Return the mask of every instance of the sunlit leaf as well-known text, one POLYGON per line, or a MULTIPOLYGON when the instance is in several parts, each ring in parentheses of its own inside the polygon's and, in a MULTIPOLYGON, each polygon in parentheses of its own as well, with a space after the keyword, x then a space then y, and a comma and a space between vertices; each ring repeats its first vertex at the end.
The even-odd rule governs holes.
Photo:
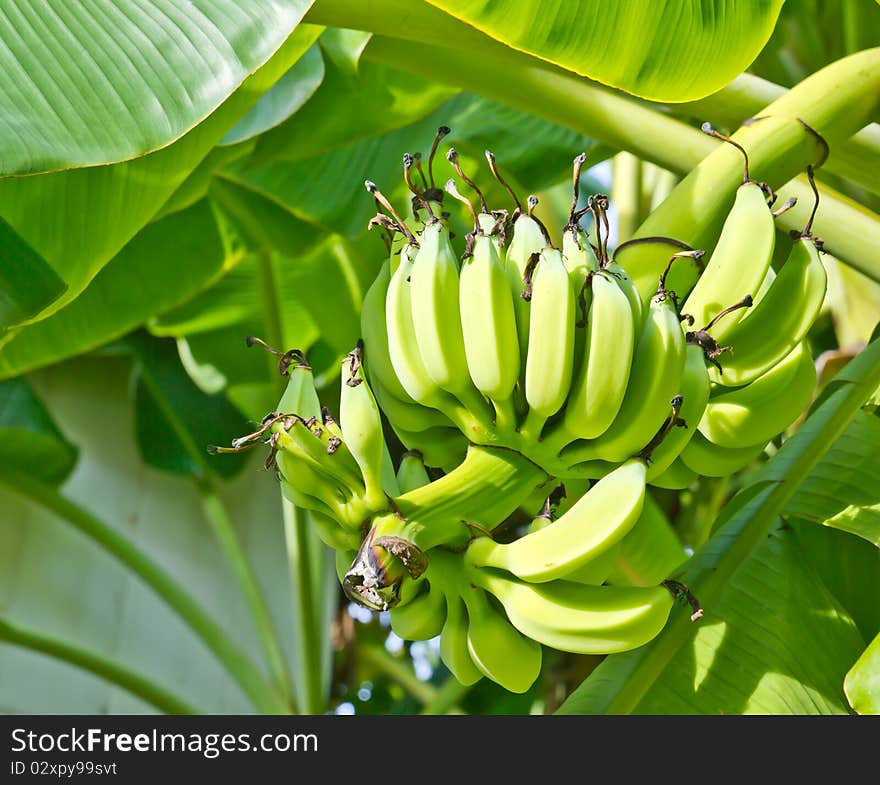
POLYGON ((770 36, 784 0, 763 0, 746 3, 724 0, 576 0, 428 0, 432 4, 510 46, 606 84, 646 98, 663 101, 682 101, 700 98, 721 88, 750 65, 770 36))
POLYGON ((196 0, 183 6, 170 0, 143 0, 121 4, 70 3, 65 0, 42 0, 38 3, 14 2, 5 4, 0 19, 0 61, 5 78, 0 86, 0 107, 5 129, 0 169, 3 174, 31 173, 122 161, 166 146, 204 120, 277 51, 311 5, 310 0, 277 0, 271 3, 243 4, 228 0, 196 0))
POLYGON ((860 714, 873 715, 880 715, 880 635, 879 633, 858 659, 846 676, 844 687, 848 698, 853 709, 860 714))
POLYGON ((148 155, 115 165, 76 169, 30 177, 8 177, 0 179, 0 214, 51 267, 68 288, 33 320, 47 317, 78 296, 91 280, 154 215, 228 130, 312 43, 294 33, 269 61, 252 76, 203 122, 172 144, 148 155))

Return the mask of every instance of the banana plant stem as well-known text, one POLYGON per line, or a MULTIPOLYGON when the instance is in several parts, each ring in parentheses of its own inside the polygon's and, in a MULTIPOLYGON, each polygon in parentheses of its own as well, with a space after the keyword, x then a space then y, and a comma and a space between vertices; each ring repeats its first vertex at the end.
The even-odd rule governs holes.
POLYGON ((475 685, 464 685, 451 676, 436 692, 434 699, 424 705, 420 713, 422 715, 434 715, 457 714, 462 713, 457 705, 475 685))
MULTIPOLYGON (((282 516, 290 586, 291 606, 295 611, 292 618, 298 665, 294 686, 299 712, 309 714, 323 713, 326 703, 321 656, 322 647, 318 617, 320 604, 314 589, 317 571, 314 563, 313 534, 310 530, 310 521, 307 513, 281 497, 282 516)), ((267 342, 284 352, 284 326, 277 281, 271 255, 265 250, 259 252, 257 259, 263 315, 267 342)), ((275 379, 280 397, 284 389, 284 381, 270 355, 270 378, 275 379)))
POLYGON ((296 609, 295 617, 298 621, 295 638, 298 652, 299 674, 295 686, 300 713, 319 714, 326 709, 323 685, 323 671, 321 659, 321 639, 319 634, 318 611, 314 588, 315 578, 312 568, 312 556, 310 524, 307 512, 298 508, 286 499, 282 499, 283 522, 291 587, 292 607, 296 609))
POLYGON ((262 646, 266 661, 279 687, 285 696, 290 696, 290 681, 287 675, 283 651, 264 597, 230 519, 224 503, 218 494, 216 479, 205 458, 206 452, 195 443, 188 429, 147 368, 143 366, 140 378, 186 451, 202 472, 193 478, 202 500, 203 509, 227 561, 231 567, 249 611, 250 617, 262 646))
POLYGON ((380 671, 397 683, 414 698, 424 705, 428 705, 437 699, 438 689, 431 684, 420 680, 407 662, 392 655, 382 646, 371 642, 359 641, 357 645, 357 656, 365 663, 380 671))
POLYGON ((276 683, 283 694, 292 697, 290 680, 286 664, 286 659, 275 629, 266 601, 247 560, 225 505, 213 487, 204 483, 199 483, 199 489, 205 514, 235 576, 249 611, 251 619, 262 645, 266 661, 276 683))
POLYGON ((0 618, 0 641, 49 656, 91 673, 129 692, 164 713, 176 715, 204 714, 163 686, 117 662, 82 647, 52 636, 22 626, 0 618))
POLYGON ((286 701, 276 691, 250 659, 243 653, 224 630, 194 601, 186 590, 147 555, 119 532, 61 494, 54 488, 27 476, 11 472, 1 472, 0 484, 50 511, 88 537, 141 578, 187 625, 224 666, 259 711, 272 714, 283 714, 289 711, 286 701))

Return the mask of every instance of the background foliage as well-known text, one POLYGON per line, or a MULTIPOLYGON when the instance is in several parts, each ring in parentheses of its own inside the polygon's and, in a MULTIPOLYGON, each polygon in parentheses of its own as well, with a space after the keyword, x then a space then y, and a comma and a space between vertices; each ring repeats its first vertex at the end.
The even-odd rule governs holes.
MULTIPOLYGON (((610 192, 616 241, 627 239, 716 143, 696 130, 704 119, 729 131, 823 66, 880 41, 880 6, 870 0, 732 3, 403 0, 278 0, 268 5, 199 0, 182 9, 170 0, 148 0, 107 8, 46 0, 12 5, 0 15, 0 118, 0 710, 11 713, 331 711, 369 713, 465 712, 826 713, 880 713, 880 394, 880 344, 870 342, 880 316, 880 106, 865 102, 862 130, 836 145, 817 174, 823 194, 816 229, 832 252, 824 256, 831 283, 822 317, 809 336, 822 384, 810 416, 743 471, 724 479, 705 478, 686 491, 654 491, 659 546, 689 557, 686 576, 701 583, 708 618, 695 629, 677 619, 648 647, 603 659, 548 652, 542 677, 526 695, 511 695, 485 680, 468 689, 449 678, 432 643, 405 644, 390 633, 385 617, 344 605, 331 557, 312 534, 305 514, 283 508, 275 482, 256 457, 208 456, 205 444, 225 444, 276 405, 282 384, 273 358, 244 346, 247 334, 308 352, 325 400, 336 410, 339 360, 357 341, 362 298, 385 253, 381 241, 365 229, 375 207, 361 185, 369 177, 402 204, 401 154, 428 148, 438 125, 448 124, 466 170, 476 170, 491 147, 518 192, 538 194, 546 224, 561 225, 569 207, 571 158, 587 151, 582 192, 610 192)), ((803 226, 810 203, 806 199, 780 220, 786 229, 803 226)), ((439 158, 438 181, 452 174, 439 158)))

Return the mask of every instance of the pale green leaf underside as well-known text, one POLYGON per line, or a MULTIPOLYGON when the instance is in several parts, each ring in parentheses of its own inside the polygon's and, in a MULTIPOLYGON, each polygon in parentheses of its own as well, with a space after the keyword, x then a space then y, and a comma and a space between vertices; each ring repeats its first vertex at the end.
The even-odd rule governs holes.
POLYGON ((673 102, 698 99, 720 89, 749 66, 770 37, 784 0, 753 0, 744 3, 733 0, 428 0, 432 4, 510 46, 600 82, 652 100, 673 102))
POLYGON ((279 48, 312 4, 307 0, 275 0, 259 3, 240 3, 233 0, 194 0, 184 4, 171 0, 130 0, 124 3, 101 2, 85 3, 62 0, 7 0, 0 9, 0 69, 4 75, 0 88, 0 133, 4 141, 0 155, 0 174, 20 174, 122 161, 161 148, 187 132, 211 113, 279 48))
POLYGON ((320 28, 301 24, 268 62, 249 78, 206 120, 172 144, 151 154, 118 164, 68 170, 29 177, 0 178, 0 214, 33 249, 43 257, 67 286, 66 291, 30 321, 46 318, 78 296, 100 270, 156 213, 200 163, 234 123, 244 115, 264 92, 311 46, 320 28))

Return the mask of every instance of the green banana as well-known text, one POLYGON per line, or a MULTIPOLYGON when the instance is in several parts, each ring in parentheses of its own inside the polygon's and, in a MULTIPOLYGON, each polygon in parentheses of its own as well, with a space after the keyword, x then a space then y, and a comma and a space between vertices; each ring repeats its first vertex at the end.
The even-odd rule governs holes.
POLYGON ((389 353, 389 339, 386 321, 386 299, 391 277, 391 261, 386 259, 364 297, 361 313, 361 333, 364 344, 365 363, 368 379, 375 392, 379 386, 385 388, 390 396, 405 402, 414 403, 414 401, 401 384, 394 370, 389 353))
POLYGON ((679 490, 691 487, 695 483, 699 480, 699 475, 684 464, 680 455, 668 466, 664 472, 653 478, 650 482, 651 485, 658 488, 679 490))
POLYGON ((566 407, 563 426, 567 431, 578 438, 593 439, 604 433, 614 420, 624 399, 631 368, 638 314, 634 314, 629 300, 623 290, 610 274, 601 271, 591 275, 591 300, 587 320, 584 355, 579 374, 566 407))
POLYGON ((449 428, 454 427, 453 422, 444 414, 438 410, 415 402, 408 396, 405 400, 396 398, 384 385, 377 376, 371 377, 368 364, 367 370, 368 379, 375 397, 382 411, 393 426, 400 427, 406 431, 413 432, 425 431, 431 428, 449 428))
MULTIPOLYGON (((757 292, 771 263, 775 240, 775 224, 762 187, 756 182, 747 180, 737 190, 734 203, 723 225, 720 236, 698 281, 682 305, 682 313, 691 316, 697 326, 705 325, 734 299, 757 292)), ((743 310, 730 313, 714 327, 713 337, 719 342, 723 341, 731 329, 743 317, 743 310)))
POLYGON ((787 355, 804 337, 818 316, 825 298, 827 278, 815 241, 807 235, 796 240, 787 259, 762 299, 749 310, 739 323, 728 332, 724 340, 731 350, 722 363, 722 371, 712 367, 709 372, 712 382, 732 387, 744 385, 753 381, 787 355))
MULTIPOLYGON (((517 335, 520 357, 520 365, 521 377, 525 370, 527 361, 530 327, 530 303, 521 296, 524 284, 524 277, 532 255, 541 251, 549 244, 540 223, 526 212, 520 212, 513 221, 512 236, 504 257, 504 269, 509 282, 512 302, 514 307, 517 335)), ((524 376, 519 382, 524 386, 524 376)))
POLYGON ((793 423, 808 405, 813 396, 816 380, 816 371, 811 355, 802 341, 784 359, 746 386, 727 390, 711 397, 699 425, 700 432, 710 441, 721 446, 736 448, 753 446, 760 442, 766 443, 793 423))
POLYGON ((360 345, 344 359, 341 377, 340 408, 340 421, 344 442, 360 468, 365 489, 364 500, 369 508, 377 510, 387 508, 387 498, 383 482, 383 464, 388 462, 382 455, 386 449, 379 409, 365 377, 362 362, 362 345, 360 345))
POLYGON ((568 271, 573 292, 579 293, 589 275, 598 270, 599 264, 592 246, 589 241, 587 235, 579 226, 569 224, 563 232, 562 247, 562 255, 565 266, 568 271))
POLYGON ((465 604, 459 594, 450 592, 446 596, 447 608, 446 617, 440 635, 440 658, 455 678, 463 685, 470 685, 476 683, 483 675, 475 663, 471 655, 468 640, 469 624, 465 604))
POLYGON ((428 466, 449 471, 464 460, 468 447, 468 442, 462 433, 456 428, 440 426, 433 427, 416 432, 411 432, 399 427, 392 422, 392 429, 407 449, 417 450, 422 454, 424 462, 428 466))
POLYGON ((474 664, 483 675, 514 693, 525 693, 536 680, 541 670, 542 650, 539 643, 523 635, 511 625, 503 613, 495 609, 482 589, 467 586, 462 595, 468 612, 468 633, 467 637, 468 651, 474 664))
POLYGON ((648 642, 660 632, 666 623, 674 601, 673 593, 665 587, 592 586, 560 580, 538 585, 507 578, 484 570, 472 570, 474 583, 495 596, 503 605, 511 623, 525 635, 554 649, 585 654, 610 654, 634 649, 648 642))
POLYGON ((618 542, 579 568, 565 576, 565 581, 597 586, 603 584, 612 572, 617 562, 622 542, 618 542))
POLYGON ((397 472, 398 485, 401 493, 407 493, 430 483, 430 478, 425 467, 422 454, 417 450, 409 450, 402 455, 397 472))
POLYGON ((427 580, 409 583, 420 590, 412 598, 408 598, 390 610, 391 629, 402 639, 414 641, 429 640, 441 634, 446 618, 446 598, 442 591, 427 580))
POLYGON ((540 254, 531 284, 530 327, 525 375, 525 397, 530 409, 521 430, 526 438, 538 438, 546 420, 562 407, 570 390, 574 347, 575 297, 560 251, 547 247, 540 254))
POLYGON ((408 243, 402 250, 399 266, 391 276, 388 286, 385 312, 389 357, 394 371, 402 387, 410 398, 425 406, 434 406, 443 397, 443 393, 427 371, 416 338, 412 315, 411 278, 418 247, 408 243))
POLYGON ((321 418, 321 407, 314 381, 313 373, 303 354, 298 361, 294 360, 287 368, 287 372, 289 379, 278 405, 278 412, 283 413, 293 413, 304 419, 321 418))
POLYGON ((698 431, 683 450, 680 457, 684 465, 701 476, 716 477, 725 477, 741 470, 755 461, 764 451, 766 447, 766 441, 751 446, 741 447, 723 447, 713 443, 698 431))
POLYGON ((510 543, 498 543, 487 537, 479 537, 472 540, 465 555, 466 561, 474 566, 502 569, 530 582, 544 582, 564 577, 596 558, 622 539, 640 515, 645 493, 646 464, 642 459, 632 459, 622 464, 597 482, 566 512, 550 525, 533 531, 510 543))
MULTIPOLYGON (((633 456, 649 444, 669 413, 671 400, 679 392, 685 357, 685 339, 672 299, 667 293, 661 291, 652 298, 633 356, 631 371, 622 404, 612 425, 598 438, 582 444, 575 443, 564 449, 559 457, 571 465, 588 461, 601 460, 617 463, 633 456)), ((606 381, 600 378, 597 383, 602 384, 606 381)))
POLYGON ((463 261, 460 276, 460 314, 468 371, 474 385, 499 408, 509 400, 519 375, 520 360, 513 302, 501 259, 492 238, 479 232, 475 237, 472 254, 463 261))
POLYGON ((420 246, 413 263, 410 279, 410 296, 412 312, 412 322, 419 351, 427 373, 438 386, 454 394, 473 389, 470 384, 459 310, 459 264, 450 242, 448 229, 439 219, 425 225, 420 240, 420 246))

